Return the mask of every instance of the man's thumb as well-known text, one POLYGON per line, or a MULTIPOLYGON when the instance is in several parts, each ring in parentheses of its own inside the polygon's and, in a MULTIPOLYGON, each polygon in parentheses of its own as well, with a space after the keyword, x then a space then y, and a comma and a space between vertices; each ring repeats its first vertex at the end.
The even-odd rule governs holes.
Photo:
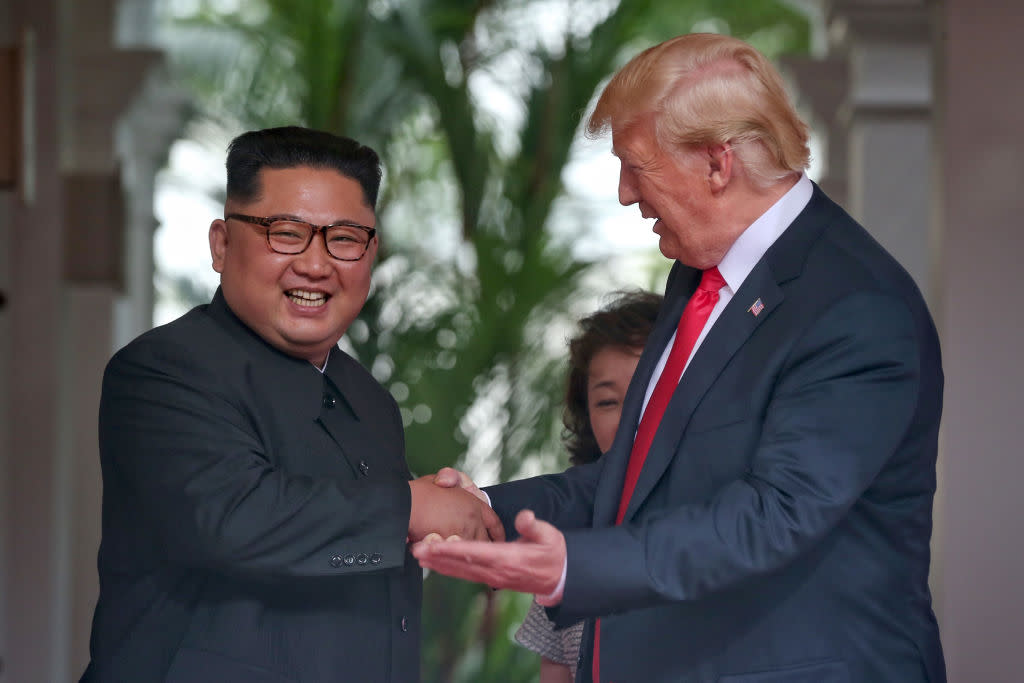
POLYGON ((437 472, 434 478, 434 484, 446 488, 452 488, 460 485, 460 479, 459 472, 453 468, 449 467, 444 467, 437 472))
POLYGON ((523 509, 516 515, 515 526, 517 531, 523 540, 534 542, 542 542, 547 536, 548 527, 554 528, 541 520, 537 519, 533 511, 528 509, 523 509))

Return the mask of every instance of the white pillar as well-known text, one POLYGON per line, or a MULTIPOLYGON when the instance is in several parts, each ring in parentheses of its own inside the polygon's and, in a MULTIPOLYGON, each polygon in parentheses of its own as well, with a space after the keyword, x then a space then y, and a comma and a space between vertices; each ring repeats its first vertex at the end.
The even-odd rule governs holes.
POLYGON ((1024 33, 1024 4, 1010 0, 947 0, 937 6, 941 30, 936 52, 941 65, 938 93, 940 117, 936 160, 941 172, 934 200, 942 218, 943 244, 940 329, 946 378, 942 465, 943 497, 940 501, 944 535, 939 551, 941 575, 937 593, 949 678, 953 682, 1015 683, 1022 679, 1020 650, 1024 628, 1024 505, 1020 486, 1024 478, 1024 451, 1019 410, 1024 383, 1024 324, 1021 312, 1020 262, 1024 251, 1024 190, 1024 137, 1020 136, 1024 112, 1020 49, 1024 33))
POLYGON ((937 249, 930 203, 932 180, 930 172, 933 132, 931 17, 924 0, 837 0, 831 3, 828 22, 833 53, 843 55, 847 63, 848 86, 846 100, 840 112, 847 131, 847 200, 844 207, 874 235, 910 272, 934 311, 935 285, 931 277, 931 254, 937 249))
MULTIPOLYGON (((120 177, 120 161, 115 155, 115 123, 137 94, 142 77, 160 55, 150 49, 117 49, 114 43, 114 0, 15 0, 0 7, 0 40, 9 43, 29 34, 33 47, 26 52, 28 72, 25 167, 30 169, 31 193, 0 188, 0 283, 8 302, 0 314, 0 407, 5 411, 0 427, 0 658, 4 662, 0 682, 75 681, 86 663, 90 622, 97 592, 96 559, 100 527, 100 483, 96 427, 101 372, 113 348, 113 307, 125 283, 125 210, 120 177)), ((142 300, 150 300, 151 274, 134 276, 143 281, 142 300)), ((137 184, 151 194, 138 202, 152 204, 151 180, 137 184)))

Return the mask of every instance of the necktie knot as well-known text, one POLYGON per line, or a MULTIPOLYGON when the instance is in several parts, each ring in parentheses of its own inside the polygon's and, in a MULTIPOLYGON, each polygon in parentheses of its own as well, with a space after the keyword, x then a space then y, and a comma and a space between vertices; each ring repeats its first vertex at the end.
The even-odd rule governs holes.
POLYGON ((727 284, 716 266, 704 271, 700 282, 697 288, 708 292, 713 292, 717 293, 721 288, 727 284))

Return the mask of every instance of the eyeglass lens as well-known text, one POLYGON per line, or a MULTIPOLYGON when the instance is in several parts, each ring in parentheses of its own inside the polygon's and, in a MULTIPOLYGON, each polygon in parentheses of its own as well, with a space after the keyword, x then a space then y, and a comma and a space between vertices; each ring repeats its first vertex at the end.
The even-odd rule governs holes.
MULTIPOLYGON (((328 252, 337 259, 354 260, 360 258, 367 248, 370 237, 367 231, 357 227, 340 225, 326 228, 324 237, 328 252)), ((270 224, 267 235, 271 248, 280 253, 293 254, 302 252, 311 241, 313 228, 305 223, 280 220, 270 224)))

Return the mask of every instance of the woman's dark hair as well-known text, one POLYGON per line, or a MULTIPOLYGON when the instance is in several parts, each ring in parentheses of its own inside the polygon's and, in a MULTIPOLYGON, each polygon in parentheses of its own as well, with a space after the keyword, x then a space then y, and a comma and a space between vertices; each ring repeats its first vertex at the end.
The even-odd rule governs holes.
POLYGON ((375 209, 382 173, 379 157, 374 150, 352 139, 327 132, 294 126, 288 126, 247 132, 238 136, 230 143, 226 162, 227 174, 227 198, 247 202, 258 199, 261 192, 259 175, 262 168, 283 169, 302 167, 333 170, 360 183, 367 206, 375 209))
POLYGON ((587 388, 590 362, 597 353, 607 348, 634 349, 643 347, 653 327, 662 299, 662 295, 641 291, 615 293, 611 303, 578 322, 578 333, 569 340, 569 370, 563 419, 564 430, 563 438, 573 466, 595 461, 601 454, 589 421, 587 388))

